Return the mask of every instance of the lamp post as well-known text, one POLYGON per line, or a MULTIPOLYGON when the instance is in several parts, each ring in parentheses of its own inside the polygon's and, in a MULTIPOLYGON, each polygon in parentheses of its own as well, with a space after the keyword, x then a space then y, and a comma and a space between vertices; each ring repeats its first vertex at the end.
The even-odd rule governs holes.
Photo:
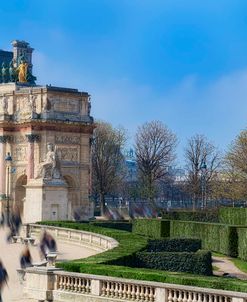
POLYGON ((6 208, 7 212, 7 223, 9 226, 10 211, 10 207, 9 203, 10 199, 10 168, 12 160, 12 158, 10 152, 8 152, 5 158, 5 160, 7 168, 7 192, 6 196, 7 202, 6 208))
POLYGON ((200 168, 201 172, 201 181, 202 197, 202 206, 203 208, 206 207, 206 180, 207 166, 205 160, 203 160, 203 161, 200 168))

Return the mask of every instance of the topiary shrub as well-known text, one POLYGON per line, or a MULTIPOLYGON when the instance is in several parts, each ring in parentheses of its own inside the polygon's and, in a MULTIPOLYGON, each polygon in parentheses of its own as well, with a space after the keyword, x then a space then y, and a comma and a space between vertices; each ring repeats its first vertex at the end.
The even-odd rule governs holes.
POLYGON ((152 238, 156 238, 169 237, 170 235, 170 222, 166 220, 156 219, 136 219, 133 221, 133 225, 132 232, 141 235, 152 238))
POLYGON ((148 245, 146 251, 149 252, 195 252, 201 249, 201 240, 199 239, 190 239, 178 238, 180 239, 174 238, 164 238, 166 239, 162 239, 150 240, 148 241, 148 245))
POLYGON ((207 251, 202 251, 202 250, 195 253, 183 252, 137 252, 136 257, 135 266, 137 267, 155 269, 163 270, 168 271, 184 272, 202 275, 212 275, 212 264, 211 253, 207 251))

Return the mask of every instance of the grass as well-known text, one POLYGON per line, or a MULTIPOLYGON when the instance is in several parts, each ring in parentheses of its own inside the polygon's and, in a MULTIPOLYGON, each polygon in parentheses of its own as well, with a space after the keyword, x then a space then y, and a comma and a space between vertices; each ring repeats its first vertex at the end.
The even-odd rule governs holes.
POLYGON ((219 267, 218 267, 214 265, 213 266, 213 271, 219 271, 220 270, 219 267))
POLYGON ((247 262, 237 258, 233 258, 229 259, 235 264, 235 266, 239 268, 242 272, 247 273, 247 262))
POLYGON ((223 254, 216 252, 212 252, 212 256, 225 258, 229 258, 229 257, 223 254))

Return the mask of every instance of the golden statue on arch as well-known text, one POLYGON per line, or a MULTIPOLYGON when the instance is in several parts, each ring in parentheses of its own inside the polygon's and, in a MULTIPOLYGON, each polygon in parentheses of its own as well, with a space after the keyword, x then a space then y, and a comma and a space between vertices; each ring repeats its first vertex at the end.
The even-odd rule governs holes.
POLYGON ((27 81, 27 80, 28 64, 29 63, 27 63, 23 60, 22 59, 19 65, 16 70, 17 70, 18 76, 18 81, 22 83, 26 83, 27 81))

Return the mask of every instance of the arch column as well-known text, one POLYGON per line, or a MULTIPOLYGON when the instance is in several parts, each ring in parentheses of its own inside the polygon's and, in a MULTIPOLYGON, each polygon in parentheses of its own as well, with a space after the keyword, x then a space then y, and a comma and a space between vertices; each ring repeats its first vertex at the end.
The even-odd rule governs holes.
POLYGON ((38 141, 39 141, 40 138, 39 135, 35 134, 27 134, 26 137, 28 141, 27 156, 27 178, 28 180, 34 178, 34 143, 38 141))
MULTIPOLYGON (((6 170, 6 166, 5 159, 7 151, 6 145, 10 140, 10 136, 6 135, 1 135, 0 138, 0 179, 0 201, 3 200, 5 200, 6 192, 6 174, 7 176, 6 170)), ((0 202, 0 212, 2 212, 4 207, 3 202, 0 202)))
POLYGON ((1 135, 0 138, 0 172, 2 176, 1 178, 0 176, 0 195, 5 194, 6 190, 6 168, 5 164, 6 148, 6 144, 9 140, 9 136, 5 135, 1 135))

